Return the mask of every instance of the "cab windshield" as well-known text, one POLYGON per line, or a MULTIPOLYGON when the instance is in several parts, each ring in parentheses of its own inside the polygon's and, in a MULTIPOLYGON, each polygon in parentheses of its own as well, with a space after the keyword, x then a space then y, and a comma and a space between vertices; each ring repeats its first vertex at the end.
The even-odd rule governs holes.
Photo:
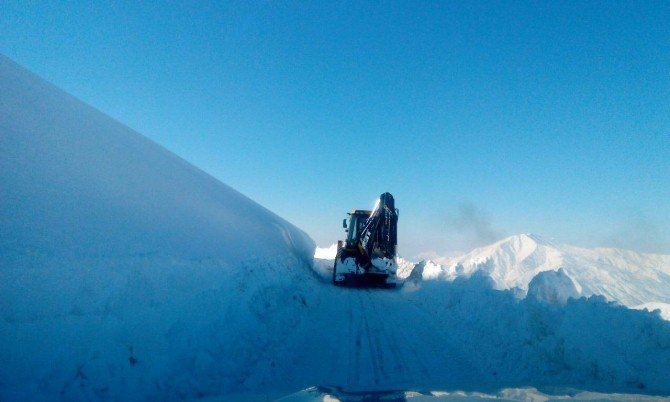
POLYGON ((363 229, 367 220, 368 216, 363 214, 352 214, 349 223, 348 228, 348 232, 347 241, 351 246, 358 241, 359 235, 363 229))

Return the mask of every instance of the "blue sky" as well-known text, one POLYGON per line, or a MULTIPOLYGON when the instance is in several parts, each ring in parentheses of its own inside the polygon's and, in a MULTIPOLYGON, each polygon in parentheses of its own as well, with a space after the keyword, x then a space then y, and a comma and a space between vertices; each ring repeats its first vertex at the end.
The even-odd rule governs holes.
POLYGON ((670 2, 272 2, 209 4, 146 3, 48 4, 21 1, 3 3, 0 18, 0 51, 34 72, 154 140, 307 231, 322 246, 342 237, 341 219, 348 209, 370 207, 381 192, 392 192, 401 211, 399 227, 400 252, 409 257, 426 251, 444 254, 485 244, 506 235, 531 232, 583 246, 616 246, 670 254, 670 2))

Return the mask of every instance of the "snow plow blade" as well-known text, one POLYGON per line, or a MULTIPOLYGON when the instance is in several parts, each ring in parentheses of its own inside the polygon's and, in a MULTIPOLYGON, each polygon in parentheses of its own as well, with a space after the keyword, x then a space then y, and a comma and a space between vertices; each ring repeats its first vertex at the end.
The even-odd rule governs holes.
POLYGON ((333 283, 337 286, 360 288, 382 288, 389 289, 394 288, 398 285, 394 282, 387 282, 389 275, 365 273, 364 274, 354 275, 345 275, 343 280, 333 280, 333 283))

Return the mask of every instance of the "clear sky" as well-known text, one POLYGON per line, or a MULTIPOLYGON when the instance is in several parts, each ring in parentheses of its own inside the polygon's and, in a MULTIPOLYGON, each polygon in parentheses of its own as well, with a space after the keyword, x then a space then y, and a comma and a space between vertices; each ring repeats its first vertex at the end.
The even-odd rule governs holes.
POLYGON ((491 242, 506 235, 531 232, 577 245, 626 247, 641 251, 670 253, 670 2, 637 1, 481 2, 247 2, 206 5, 202 2, 59 3, 4 1, 0 5, 0 51, 32 71, 147 136, 307 231, 320 245, 327 246, 342 237, 341 220, 348 209, 370 207, 381 192, 392 192, 400 209, 399 250, 406 258, 422 253, 447 254, 491 242))

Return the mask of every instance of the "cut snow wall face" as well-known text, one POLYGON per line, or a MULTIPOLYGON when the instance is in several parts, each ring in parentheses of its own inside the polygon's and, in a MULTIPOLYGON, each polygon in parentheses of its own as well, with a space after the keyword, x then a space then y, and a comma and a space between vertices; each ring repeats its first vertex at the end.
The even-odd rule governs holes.
POLYGON ((246 259, 269 258, 282 254, 292 254, 307 262, 313 257, 314 243, 306 234, 266 209, 134 131, 58 89, 0 55, 0 198, 2 202, 2 224, 0 228, 0 249, 3 254, 26 251, 47 254, 68 254, 94 256, 172 255, 181 258, 216 258, 232 262, 246 259))
POLYGON ((247 375, 235 362, 253 362, 259 350, 243 342, 289 331, 295 320, 306 308, 304 293, 315 245, 303 231, 134 131, 40 79, 8 59, 0 56, 0 362, 0 400, 54 399, 81 400, 141 398, 150 395, 169 400, 190 386, 191 378, 200 378, 202 392, 210 391, 212 375, 229 382, 216 385, 219 391, 244 382, 247 375))

